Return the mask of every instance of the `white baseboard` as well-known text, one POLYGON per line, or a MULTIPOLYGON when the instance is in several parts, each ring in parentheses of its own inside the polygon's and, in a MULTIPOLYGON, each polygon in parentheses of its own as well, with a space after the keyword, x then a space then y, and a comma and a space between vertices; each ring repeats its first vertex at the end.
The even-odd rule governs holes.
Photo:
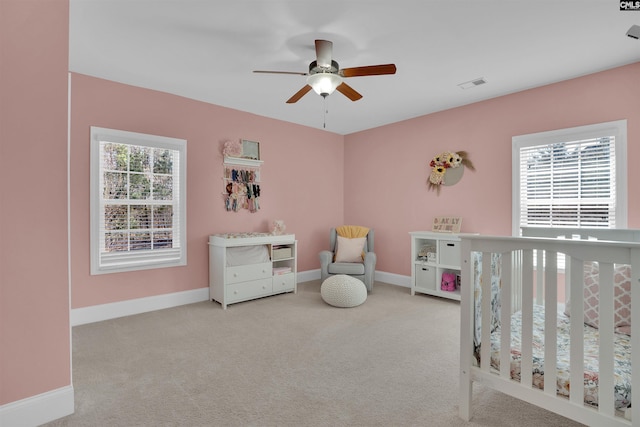
POLYGON ((320 269, 315 269, 317 270, 310 270, 302 272, 298 272, 297 275, 297 283, 301 283, 315 280, 319 280, 321 278, 321 274, 320 269))
POLYGON ((387 272, 375 271, 375 280, 378 281, 390 284, 404 287, 411 288, 411 277, 387 272))
MULTIPOLYGON (((70 318, 71 326, 75 326, 158 310, 209 300, 209 287, 192 290, 136 299, 87 307, 72 309, 70 318)), ((391 273, 376 271, 375 280, 404 287, 410 287, 410 277, 391 273)), ((297 273, 297 282, 300 283, 320 279, 320 269, 301 272, 297 273)))
MULTIPOLYGON (((375 280, 386 283, 409 288, 411 287, 411 277, 397 274, 377 271, 375 273, 375 280)), ((301 283, 309 281, 318 280, 321 278, 321 273, 319 269, 302 272, 297 273, 297 282, 301 283)))
MULTIPOLYGON (((411 287, 411 277, 397 274, 378 271, 375 271, 375 280, 386 283, 409 288, 411 287)), ((302 272, 299 272, 297 276, 297 282, 301 283, 314 280, 319 280, 321 277, 321 273, 319 269, 302 272)))
POLYGON ((192 290, 174 293, 141 298, 87 307, 72 309, 70 318, 71 326, 76 326, 116 318, 169 308, 209 300, 209 287, 192 290))
POLYGON ((0 407, 0 426, 7 427, 27 427, 38 426, 66 416, 74 413, 74 391, 72 385, 27 398, 1 406, 0 407))
MULTIPOLYGON (((206 301, 209 299, 209 287, 192 290, 155 296, 104 304, 74 309, 71 310, 70 322, 72 327, 121 317, 174 307, 182 305, 206 301)), ((320 279, 320 269, 297 273, 297 282, 302 282, 320 279)))

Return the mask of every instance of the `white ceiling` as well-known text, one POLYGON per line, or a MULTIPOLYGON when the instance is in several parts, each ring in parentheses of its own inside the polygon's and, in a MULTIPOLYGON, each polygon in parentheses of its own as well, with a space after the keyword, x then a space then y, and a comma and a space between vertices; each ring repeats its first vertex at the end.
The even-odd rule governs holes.
POLYGON ((396 75, 353 77, 345 81, 364 96, 354 103, 337 92, 327 98, 326 130, 342 135, 640 61, 640 41, 625 36, 632 24, 640 25, 640 11, 619 11, 619 0, 384 0, 70 0, 70 71, 175 94, 255 114, 322 129, 325 118, 323 98, 311 91, 295 104, 285 104, 286 100, 306 84, 305 76, 256 74, 252 70, 308 71, 308 64, 315 59, 314 39, 333 40, 333 56, 341 68, 396 63, 396 75), (463 90, 458 84, 483 77, 487 84, 463 90))

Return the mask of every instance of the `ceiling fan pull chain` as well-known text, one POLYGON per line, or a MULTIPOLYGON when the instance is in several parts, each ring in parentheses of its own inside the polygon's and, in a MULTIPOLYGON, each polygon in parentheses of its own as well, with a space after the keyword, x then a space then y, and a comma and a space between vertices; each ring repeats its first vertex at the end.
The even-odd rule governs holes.
POLYGON ((327 109, 326 104, 327 100, 327 96, 324 96, 323 99, 323 128, 326 128, 326 119, 327 109))

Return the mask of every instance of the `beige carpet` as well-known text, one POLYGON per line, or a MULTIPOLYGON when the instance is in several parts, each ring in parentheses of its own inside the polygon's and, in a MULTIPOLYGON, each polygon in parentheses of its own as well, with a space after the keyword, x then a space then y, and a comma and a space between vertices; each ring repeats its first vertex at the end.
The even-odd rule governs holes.
POLYGON ((408 289, 377 282, 364 305, 354 308, 333 308, 321 300, 319 281, 300 283, 297 294, 288 294, 232 305, 223 311, 217 303, 205 302, 77 327, 73 328, 73 377, 76 407, 75 414, 49 424, 53 426, 523 426, 580 426, 571 421, 494 391, 477 387, 474 391, 474 417, 467 423, 458 418, 459 303, 421 295, 412 297, 408 289))

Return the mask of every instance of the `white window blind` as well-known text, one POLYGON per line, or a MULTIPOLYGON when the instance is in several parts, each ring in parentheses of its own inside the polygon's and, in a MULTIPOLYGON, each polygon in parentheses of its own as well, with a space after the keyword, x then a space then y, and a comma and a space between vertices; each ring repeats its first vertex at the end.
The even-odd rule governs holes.
POLYGON ((520 205, 520 226, 595 227, 614 227, 616 211, 615 136, 609 136, 579 141, 574 141, 527 147, 520 150, 520 205))
POLYGON ((185 174, 186 160, 186 141, 170 138, 92 127, 92 179, 91 188, 92 274, 96 274, 173 266, 186 264, 186 208, 185 174))
POLYGON ((518 235, 521 226, 624 228, 626 223, 626 120, 513 137, 513 213, 514 235, 518 235))

